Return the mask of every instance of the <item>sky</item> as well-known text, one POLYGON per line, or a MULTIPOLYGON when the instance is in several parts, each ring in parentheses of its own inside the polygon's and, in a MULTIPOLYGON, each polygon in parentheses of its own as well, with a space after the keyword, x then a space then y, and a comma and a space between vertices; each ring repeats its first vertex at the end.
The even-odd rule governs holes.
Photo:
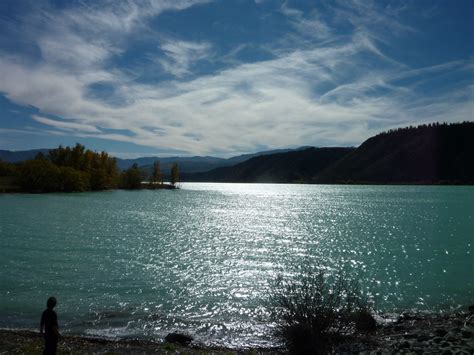
POLYGON ((370 136, 392 128, 432 122, 474 121, 474 0, 418 0, 406 1, 334 0, 309 1, 255 0, 49 0, 1 0, 0 5, 0 149, 23 150, 81 143, 94 150, 105 150, 116 156, 129 158, 147 155, 176 156, 210 155, 224 157, 270 149, 305 146, 357 146, 370 136))

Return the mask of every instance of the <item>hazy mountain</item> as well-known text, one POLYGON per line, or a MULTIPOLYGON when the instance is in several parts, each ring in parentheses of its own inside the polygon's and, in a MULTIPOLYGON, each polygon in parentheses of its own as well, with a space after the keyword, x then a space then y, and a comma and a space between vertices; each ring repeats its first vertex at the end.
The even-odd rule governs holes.
POLYGON ((40 153, 47 154, 49 151, 49 149, 33 149, 35 150, 18 151, 0 150, 0 160, 7 162, 14 163, 32 159, 38 154, 40 153))
POLYGON ((258 156, 269 155, 279 153, 283 153, 293 151, 304 150, 312 147, 308 146, 302 146, 302 147, 291 149, 290 148, 286 149, 277 149, 266 151, 259 152, 255 153, 247 154, 240 155, 226 159, 226 164, 229 166, 237 164, 258 156))
POLYGON ((207 172, 191 174, 182 174, 181 179, 183 181, 231 182, 255 182, 278 183, 304 182, 310 181, 313 176, 323 169, 334 163, 354 150, 356 148, 308 148, 301 150, 295 150, 287 152, 262 155, 255 157, 238 164, 228 167, 222 167, 207 172))
MULTIPOLYGON (((221 158, 210 156, 178 157, 142 157, 131 159, 116 158, 119 169, 124 170, 136 163, 144 172, 150 172, 155 161, 160 161, 161 169, 165 176, 170 172, 172 164, 177 163, 181 172, 191 173, 208 171, 220 167, 231 166, 257 156, 272 154, 280 152, 286 152, 294 150, 306 149, 308 147, 301 147, 294 149, 280 149, 241 155, 229 158, 221 158)), ((0 160, 8 162, 14 163, 34 158, 40 152, 47 154, 50 149, 34 149, 36 150, 17 151, 0 150, 0 160)))
POLYGON ((130 167, 134 164, 136 164, 146 170, 151 168, 155 161, 159 161, 163 171, 168 171, 173 163, 177 163, 182 171, 194 172, 205 171, 221 166, 225 163, 227 159, 208 156, 202 157, 196 156, 194 157, 144 157, 133 159, 125 159, 117 158, 117 164, 120 169, 126 169, 130 167))
POLYGON ((474 122, 465 122, 457 124, 437 124, 426 126, 411 127, 383 133, 368 139, 364 143, 351 153, 315 176, 312 182, 321 183, 474 183, 474 122))
POLYGON ((133 159, 123 159, 117 158, 117 164, 120 169, 126 169, 130 167, 135 163, 145 170, 150 170, 155 161, 159 161, 163 172, 167 172, 173 163, 178 163, 181 172, 187 172, 191 173, 208 171, 218 167, 231 166, 249 159, 258 156, 303 149, 308 147, 302 147, 294 149, 280 149, 272 150, 240 155, 229 158, 221 158, 210 156, 178 157, 144 157, 133 159))

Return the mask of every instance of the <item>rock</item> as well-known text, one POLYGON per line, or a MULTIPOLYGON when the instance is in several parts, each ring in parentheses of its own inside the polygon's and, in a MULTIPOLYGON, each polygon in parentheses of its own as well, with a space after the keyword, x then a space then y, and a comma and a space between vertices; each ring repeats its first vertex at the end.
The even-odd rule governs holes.
POLYGON ((440 329, 436 329, 434 332, 434 334, 438 336, 443 337, 448 333, 445 329, 439 328, 440 329))
POLYGON ((395 331, 401 331, 405 330, 405 326, 401 325, 396 325, 394 328, 395 331))
POLYGON ((417 338, 417 334, 411 333, 407 334, 406 333, 403 337, 406 339, 412 339, 417 338))
POLYGON ((431 339, 430 336, 423 334, 421 336, 420 334, 417 338, 418 343, 419 342, 422 342, 427 341, 431 339))
POLYGON ((193 341, 193 338, 190 336, 185 334, 177 333, 170 333, 165 337, 165 341, 169 343, 175 343, 183 345, 187 345, 193 341))
POLYGON ((408 341, 404 341, 406 342, 402 342, 399 346, 399 349, 406 349, 410 348, 410 343, 408 341))
POLYGON ((400 319, 405 321, 410 320, 421 320, 420 316, 408 313, 409 312, 404 312, 400 315, 400 319))
POLYGON ((451 346, 451 344, 447 342, 443 342, 442 344, 441 342, 441 347, 447 347, 451 346))
POLYGON ((433 342, 437 344, 441 343, 443 339, 439 337, 437 337, 433 339, 433 342))
POLYGON ((369 312, 365 310, 361 310, 361 311, 355 313, 352 317, 355 324, 356 330, 360 332, 372 333, 375 332, 377 324, 375 319, 370 312, 369 312))
POLYGON ((473 314, 474 312, 474 305, 472 305, 468 307, 468 309, 469 313, 473 314))
POLYGON ((453 354, 451 350, 445 350, 440 354, 445 355, 452 355, 453 354))
POLYGON ((472 332, 467 330, 463 330, 461 333, 462 338, 468 338, 472 337, 472 332))

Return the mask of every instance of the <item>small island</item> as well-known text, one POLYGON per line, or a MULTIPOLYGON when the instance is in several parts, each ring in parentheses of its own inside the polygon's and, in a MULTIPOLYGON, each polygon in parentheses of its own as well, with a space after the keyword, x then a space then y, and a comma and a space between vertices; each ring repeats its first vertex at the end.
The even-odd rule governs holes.
POLYGON ((95 152, 78 143, 73 148, 60 146, 56 149, 52 149, 46 154, 38 153, 35 158, 17 163, 9 163, 0 160, 0 192, 22 192, 33 193, 98 191, 116 189, 127 189, 131 190, 144 189, 178 189, 179 175, 178 165, 174 164, 171 169, 170 183, 164 183, 159 162, 155 162, 153 172, 149 175, 136 164, 122 171, 118 169, 116 159, 110 156, 105 152, 95 152))

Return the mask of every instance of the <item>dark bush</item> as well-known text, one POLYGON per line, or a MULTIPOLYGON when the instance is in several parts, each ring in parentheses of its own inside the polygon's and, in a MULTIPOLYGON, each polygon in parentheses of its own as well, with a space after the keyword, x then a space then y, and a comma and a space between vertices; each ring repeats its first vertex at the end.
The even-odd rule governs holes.
POLYGON ((294 280, 285 280, 281 277, 276 281, 271 298, 271 302, 278 326, 276 331, 286 344, 289 351, 294 354, 318 354, 325 353, 335 343, 345 336, 353 334, 357 328, 363 328, 372 326, 367 298, 361 293, 358 282, 350 280, 347 274, 343 273, 332 274, 325 272, 323 268, 308 269, 294 280))

